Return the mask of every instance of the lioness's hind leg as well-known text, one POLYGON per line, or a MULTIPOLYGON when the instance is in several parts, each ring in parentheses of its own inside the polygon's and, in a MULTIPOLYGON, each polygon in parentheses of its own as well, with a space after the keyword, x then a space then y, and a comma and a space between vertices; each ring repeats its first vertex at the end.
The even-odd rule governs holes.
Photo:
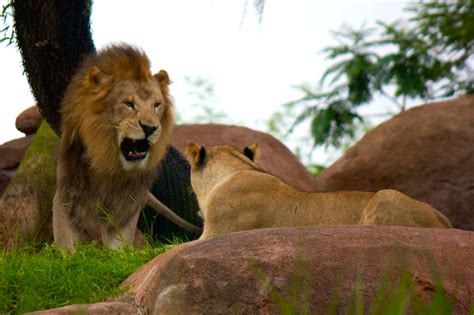
POLYGON ((361 214, 360 224, 393 225, 415 227, 424 227, 443 228, 447 227, 444 223, 439 220, 438 212, 431 206, 423 202, 413 199, 402 193, 394 190, 387 189, 379 191, 375 194, 367 205, 363 210, 361 214))

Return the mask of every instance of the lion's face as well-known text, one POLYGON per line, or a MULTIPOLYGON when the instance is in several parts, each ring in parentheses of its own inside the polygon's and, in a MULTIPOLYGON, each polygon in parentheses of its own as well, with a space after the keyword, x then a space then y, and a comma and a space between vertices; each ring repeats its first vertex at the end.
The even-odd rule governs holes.
POLYGON ((108 176, 115 175, 125 178, 146 173, 155 168, 164 155, 169 144, 174 123, 172 99, 168 87, 171 82, 166 71, 162 70, 155 75, 151 74, 149 60, 142 51, 128 46, 112 46, 97 54, 93 54, 86 58, 78 71, 71 80, 61 104, 62 122, 62 136, 61 143, 64 160, 72 160, 68 155, 80 155, 95 173, 108 176))
POLYGON ((100 71, 96 73, 91 69, 86 79, 87 84, 81 86, 77 93, 70 96, 73 100, 64 107, 64 137, 73 139, 79 136, 85 148, 86 154, 91 166, 96 172, 104 174, 116 174, 124 171, 130 175, 137 171, 147 172, 155 168, 164 155, 169 144, 174 121, 172 107, 172 100, 168 92, 169 79, 167 73, 162 70, 158 74, 139 79, 117 79, 100 71))
POLYGON ((166 72, 162 71, 158 74, 142 80, 127 79, 114 81, 106 97, 95 105, 101 110, 91 113, 95 118, 85 120, 82 130, 87 152, 92 162, 96 162, 102 165, 106 163, 117 164, 114 160, 119 161, 120 165, 114 165, 126 171, 146 170, 150 168, 154 168, 163 155, 168 143, 173 122, 170 98, 166 95, 168 86, 162 86, 169 81, 166 72), (162 78, 165 74, 168 81, 164 83, 162 78), (107 139, 101 141, 102 137, 107 139))
POLYGON ((153 148, 160 138, 162 131, 161 121, 165 113, 167 105, 164 97, 157 80, 154 77, 144 81, 125 80, 116 83, 105 102, 110 103, 111 109, 108 116, 108 121, 115 131, 115 144, 117 148, 116 154, 122 165, 125 170, 137 169, 144 169, 150 160, 150 155, 153 154, 153 148))

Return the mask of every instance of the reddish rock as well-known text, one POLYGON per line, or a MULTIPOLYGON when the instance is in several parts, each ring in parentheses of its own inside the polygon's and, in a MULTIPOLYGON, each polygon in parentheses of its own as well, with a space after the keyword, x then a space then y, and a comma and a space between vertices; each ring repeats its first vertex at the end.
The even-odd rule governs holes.
MULTIPOLYGON (((152 260, 124 282, 123 287, 132 287, 125 299, 129 298, 146 314, 275 314, 289 309, 312 314, 326 314, 331 307, 339 314, 355 313, 354 308, 358 299, 363 299, 364 314, 376 307, 389 307, 393 292, 400 287, 400 279, 405 279, 412 289, 407 293, 409 311, 417 313, 415 299, 428 304, 436 292, 438 278, 442 280, 443 286, 439 294, 453 302, 453 314, 468 314, 474 299, 474 233, 455 229, 428 229, 386 226, 336 226, 274 229, 262 229, 236 233, 206 241, 196 241, 179 246, 152 260)), ((376 314, 383 314, 388 309, 377 309, 376 314)))
POLYGON ((445 214, 458 229, 474 230, 474 96, 466 96, 442 102, 416 107, 398 115, 368 132, 363 138, 346 152, 339 160, 322 172, 318 179, 324 190, 330 191, 345 190, 376 191, 387 188, 396 189, 414 198, 428 203, 445 214))
POLYGON ((172 145, 183 153, 187 145, 191 142, 195 142, 204 146, 224 144, 232 145, 243 148, 254 143, 258 144, 260 153, 256 156, 256 161, 264 170, 281 178, 290 184, 304 191, 312 191, 319 190, 319 186, 314 178, 299 161, 295 155, 280 141, 268 134, 243 127, 213 124, 193 124, 189 125, 178 125, 175 129, 172 141, 172 145))
POLYGON ((19 114, 16 119, 15 125, 18 130, 28 135, 36 132, 40 125, 42 121, 42 117, 37 106, 32 106, 19 114))
POLYGON ((58 315, 77 314, 100 315, 107 314, 111 315, 113 314, 118 315, 122 314, 125 315, 140 314, 137 308, 131 304, 122 302, 101 302, 101 303, 78 305, 71 305, 53 309, 42 311, 26 313, 32 315, 58 315))
POLYGON ((18 166, 30 143, 33 137, 32 135, 9 141, 1 145, 0 146, 0 196, 2 195, 11 179, 17 166, 18 166))
POLYGON ((0 170, 7 169, 12 169, 17 167, 26 151, 30 143, 33 138, 33 134, 25 137, 9 141, 1 145, 0 146, 0 170))

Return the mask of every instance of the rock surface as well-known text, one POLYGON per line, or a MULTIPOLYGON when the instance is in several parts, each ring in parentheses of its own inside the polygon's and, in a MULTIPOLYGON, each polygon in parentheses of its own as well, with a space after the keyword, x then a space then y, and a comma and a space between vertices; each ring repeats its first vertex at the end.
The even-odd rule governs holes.
POLYGON ((31 154, 25 154, 29 157, 22 160, 11 181, 2 195, 0 201, 0 248, 8 250, 29 244, 39 244, 50 239, 50 235, 44 235, 42 228, 50 217, 53 197, 55 192, 56 172, 56 156, 59 143, 59 139, 45 123, 33 138, 28 150, 31 154))
MULTIPOLYGON (((377 307, 389 307, 393 291, 400 287, 399 281, 403 277, 410 285, 410 309, 416 313, 414 299, 429 303, 437 287, 437 278, 443 281, 442 295, 454 302, 454 314, 468 314, 474 299, 474 270, 471 265, 474 260, 474 233, 455 229, 425 229, 389 226, 336 226, 274 229, 263 229, 236 233, 207 241, 196 241, 179 246, 156 258, 147 264, 123 283, 123 287, 131 287, 128 298, 145 313, 160 314, 275 314, 289 308, 312 314, 326 314, 331 306, 339 314, 345 314, 353 310, 357 299, 362 297, 365 314, 377 307)), ((381 314, 387 309, 375 309, 381 314)))
POLYGON ((447 101, 416 107, 398 115, 368 132, 363 138, 346 152, 339 160, 322 172, 318 179, 323 189, 328 191, 347 190, 376 191, 386 188, 396 189, 414 198, 428 203, 445 214, 456 228, 474 230, 474 96, 466 96, 447 101))
POLYGON ((1 145, 0 146, 0 197, 5 190, 22 158, 28 147, 31 142, 33 136, 31 135, 25 137, 9 141, 1 145))
POLYGON ((37 106, 32 106, 19 114, 16 119, 15 125, 18 130, 28 135, 35 133, 38 129, 42 121, 42 117, 37 106))
POLYGON ((9 169, 13 169, 17 167, 32 140, 33 136, 32 135, 13 140, 6 142, 0 146, 0 170, 9 169))
POLYGON ((82 305, 76 304, 48 310, 26 313, 32 315, 55 315, 78 314, 100 315, 107 314, 120 314, 127 315, 140 314, 137 308, 131 304, 122 302, 103 302, 94 304, 82 305))
POLYGON ((213 124, 192 124, 188 125, 178 125, 175 129, 172 141, 172 145, 183 153, 188 143, 193 142, 206 146, 212 145, 227 144, 243 148, 252 144, 257 143, 259 147, 259 153, 256 157, 256 161, 264 170, 281 178, 290 184, 301 190, 308 191, 316 191, 320 188, 315 179, 306 169, 292 152, 282 143, 271 135, 244 127, 213 124))

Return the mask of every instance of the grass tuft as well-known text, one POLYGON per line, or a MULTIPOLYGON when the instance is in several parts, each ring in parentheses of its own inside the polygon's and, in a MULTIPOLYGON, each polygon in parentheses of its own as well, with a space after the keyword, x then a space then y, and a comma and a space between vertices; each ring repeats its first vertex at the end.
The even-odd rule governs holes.
POLYGON ((169 244, 156 247, 147 247, 141 250, 133 249, 118 250, 104 249, 94 245, 79 245, 75 254, 60 251, 56 245, 52 244, 39 250, 32 248, 24 248, 8 253, 0 251, 0 314, 13 314, 46 309, 72 304, 92 303, 102 301, 115 296, 120 293, 119 284, 128 276, 148 261, 170 248, 169 244))

